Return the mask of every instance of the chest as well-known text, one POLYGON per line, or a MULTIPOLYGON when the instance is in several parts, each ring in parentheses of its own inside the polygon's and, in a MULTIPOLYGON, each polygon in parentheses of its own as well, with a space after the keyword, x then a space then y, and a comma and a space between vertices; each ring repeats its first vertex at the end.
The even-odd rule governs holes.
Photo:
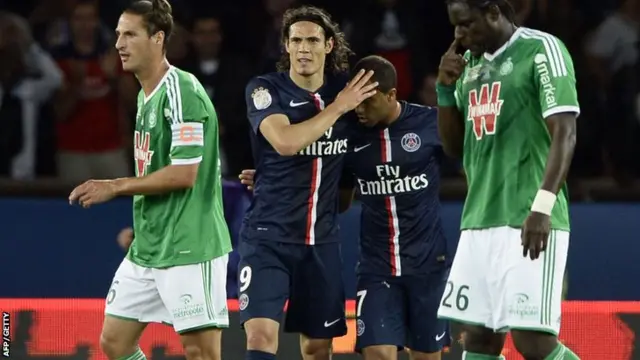
POLYGON ((414 176, 424 172, 429 163, 429 159, 434 155, 434 147, 427 135, 420 131, 413 130, 395 131, 387 129, 368 132, 365 136, 358 137, 348 161, 356 178, 367 180, 386 178, 402 178, 408 176, 414 176))
POLYGON ((495 135, 503 129, 509 128, 509 122, 518 121, 520 113, 526 108, 536 105, 537 100, 533 64, 530 59, 526 59, 508 56, 496 58, 492 61, 484 59, 470 65, 466 70, 462 78, 461 90, 458 95, 466 124, 466 128, 479 140, 488 135, 495 135))
POLYGON ((329 104, 335 100, 337 93, 331 89, 322 89, 314 93, 305 91, 299 88, 287 87, 282 87, 279 92, 279 106, 287 116, 292 123, 299 123, 315 116, 329 104))

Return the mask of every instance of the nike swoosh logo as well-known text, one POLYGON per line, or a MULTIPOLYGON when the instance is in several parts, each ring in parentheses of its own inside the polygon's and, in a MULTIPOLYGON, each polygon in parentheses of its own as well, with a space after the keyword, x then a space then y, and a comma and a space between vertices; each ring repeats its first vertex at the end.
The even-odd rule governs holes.
POLYGON ((445 336, 446 332, 446 331, 444 332, 440 335, 436 335, 435 338, 436 341, 439 341, 445 336))
POLYGON ((358 152, 366 148, 371 145, 370 143, 368 144, 363 146, 357 147, 354 148, 354 152, 358 152))
POLYGON ((292 107, 297 107, 308 103, 308 101, 303 102, 299 102, 297 103, 292 100, 291 101, 289 105, 292 107))
POLYGON ((331 322, 329 322, 325 321, 324 326, 325 328, 326 326, 326 328, 331 326, 337 323, 342 319, 340 318, 339 318, 331 322))

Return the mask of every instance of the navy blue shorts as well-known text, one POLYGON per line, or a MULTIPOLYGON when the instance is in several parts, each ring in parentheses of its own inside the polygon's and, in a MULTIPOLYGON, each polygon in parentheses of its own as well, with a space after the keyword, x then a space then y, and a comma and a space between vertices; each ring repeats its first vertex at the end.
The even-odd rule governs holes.
POLYGON ((450 331, 448 321, 437 318, 437 312, 446 284, 449 269, 444 269, 435 273, 422 276, 403 276, 399 277, 387 276, 363 275, 358 276, 356 313, 357 319, 357 330, 356 351, 360 352, 364 348, 376 345, 394 345, 401 349, 406 347, 412 350, 427 353, 437 352, 450 345, 451 341, 450 331))
POLYGON ((340 242, 321 244, 312 246, 270 241, 241 241, 238 250, 240 257, 238 268, 238 288, 241 325, 252 318, 268 318, 280 322, 282 318, 285 301, 289 299, 284 328, 285 332, 300 333, 314 339, 328 339, 345 335, 347 331, 345 315, 345 295, 343 282, 341 246, 340 242))

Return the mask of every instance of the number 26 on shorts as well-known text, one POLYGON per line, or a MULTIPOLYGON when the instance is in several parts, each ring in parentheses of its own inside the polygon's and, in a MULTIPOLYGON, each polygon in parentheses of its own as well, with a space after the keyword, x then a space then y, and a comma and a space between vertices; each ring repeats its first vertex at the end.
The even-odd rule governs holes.
POLYGON ((456 288, 456 287, 452 281, 448 281, 446 285, 445 292, 442 301, 442 307, 453 308, 452 302, 454 303, 456 308, 460 311, 464 311, 468 308, 469 304, 469 299, 466 294, 469 289, 469 285, 462 285, 456 288), (455 299, 452 299, 454 293, 455 291, 455 299))

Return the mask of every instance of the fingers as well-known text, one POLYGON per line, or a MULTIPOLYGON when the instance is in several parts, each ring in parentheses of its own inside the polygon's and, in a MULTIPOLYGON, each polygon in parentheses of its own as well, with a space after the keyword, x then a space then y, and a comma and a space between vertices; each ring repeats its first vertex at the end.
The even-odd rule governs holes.
MULTIPOLYGON (((373 82, 375 83, 372 83, 363 87, 361 90, 362 92, 367 93, 371 91, 376 89, 379 85, 379 83, 377 82, 373 82)), ((375 91, 374 92, 375 94, 375 91)))
POLYGON ((355 88, 360 89, 366 86, 366 85, 370 80, 374 74, 374 70, 370 70, 365 73, 355 85, 355 88))
POLYGON ((361 102, 373 96, 377 93, 377 90, 372 90, 374 91, 370 91, 363 94, 363 97, 361 102))
POLYGON ((460 39, 458 38, 454 38, 454 39, 450 46, 446 52, 447 53, 451 54, 455 54, 456 53, 458 48, 460 45, 460 39))
POLYGON ((68 200, 70 205, 78 201, 79 197, 80 197, 85 194, 86 194, 87 190, 86 182, 82 184, 73 189, 69 196, 68 200))
POLYGON ((354 87, 358 82, 365 74, 365 70, 363 69, 361 69, 347 85, 346 87, 348 88, 350 87, 354 87))
POLYGON ((254 175, 255 173, 255 169, 244 169, 243 171, 242 169, 241 175, 254 175))

